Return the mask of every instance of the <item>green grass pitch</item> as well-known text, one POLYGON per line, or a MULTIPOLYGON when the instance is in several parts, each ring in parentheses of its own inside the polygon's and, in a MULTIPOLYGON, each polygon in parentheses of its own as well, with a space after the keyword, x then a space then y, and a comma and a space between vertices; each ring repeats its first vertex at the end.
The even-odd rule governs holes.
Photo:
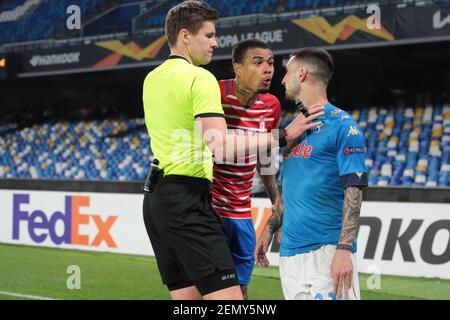
MULTIPOLYGON (((40 298, 69 299, 99 299, 103 300, 118 299, 153 299, 164 300, 170 298, 166 288, 161 282, 154 257, 58 249, 0 244, 0 300, 40 298), (81 289, 67 289, 67 280, 72 275, 67 273, 67 268, 72 265, 79 266, 81 273, 81 289)), ((366 285, 369 274, 360 274, 361 297, 368 300, 431 299, 450 299, 450 280, 389 276, 381 276, 381 288, 369 290, 366 285)), ((277 267, 264 268, 257 265, 254 271, 249 288, 249 298, 256 300, 260 299, 275 300, 283 299, 279 276, 277 267)))

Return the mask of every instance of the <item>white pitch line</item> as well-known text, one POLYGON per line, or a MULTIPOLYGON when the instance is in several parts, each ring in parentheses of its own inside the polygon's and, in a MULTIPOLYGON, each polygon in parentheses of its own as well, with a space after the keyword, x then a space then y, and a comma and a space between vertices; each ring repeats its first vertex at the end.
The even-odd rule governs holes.
POLYGON ((43 297, 39 296, 31 295, 16 293, 1 291, 0 290, 0 295, 9 296, 15 297, 24 298, 35 300, 58 300, 58 299, 47 297, 43 297))

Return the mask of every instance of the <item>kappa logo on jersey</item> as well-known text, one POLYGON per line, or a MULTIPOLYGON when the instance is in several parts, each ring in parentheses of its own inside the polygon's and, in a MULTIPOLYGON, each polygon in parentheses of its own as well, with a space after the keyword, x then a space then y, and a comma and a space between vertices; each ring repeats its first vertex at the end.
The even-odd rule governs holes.
POLYGON ((351 136, 355 136, 360 135, 360 131, 354 126, 350 126, 347 137, 351 136))
POLYGON ((311 154, 313 150, 313 148, 311 145, 307 145, 307 141, 305 139, 300 146, 300 144, 299 144, 289 153, 283 155, 284 159, 287 159, 292 157, 292 156, 296 158, 302 158, 302 157, 307 159, 311 157, 311 154))
POLYGON ((365 153, 365 148, 363 147, 345 147, 343 153, 344 151, 344 155, 349 155, 355 153, 365 153))
POLYGON ((331 113, 332 116, 336 116, 338 114, 342 112, 342 110, 338 109, 334 109, 336 110, 332 110, 331 113))

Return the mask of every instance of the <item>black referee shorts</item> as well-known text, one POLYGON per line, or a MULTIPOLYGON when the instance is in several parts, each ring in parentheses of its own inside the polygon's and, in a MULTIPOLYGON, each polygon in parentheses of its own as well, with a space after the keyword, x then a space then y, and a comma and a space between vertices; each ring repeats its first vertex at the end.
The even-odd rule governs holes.
POLYGON ((211 194, 209 188, 210 184, 207 179, 176 175, 169 175, 159 180, 153 194, 145 194, 143 206, 144 221, 155 255, 159 271, 163 282, 171 291, 194 285, 202 295, 237 285, 238 283, 233 261, 225 236, 223 232, 220 219, 211 206, 211 194))

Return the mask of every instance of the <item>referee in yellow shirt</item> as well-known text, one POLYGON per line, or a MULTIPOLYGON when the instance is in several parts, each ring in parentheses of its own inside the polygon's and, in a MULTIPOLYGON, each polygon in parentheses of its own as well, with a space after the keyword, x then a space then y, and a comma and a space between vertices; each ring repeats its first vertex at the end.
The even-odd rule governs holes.
POLYGON ((198 66, 208 64, 212 58, 213 49, 217 46, 215 38, 215 23, 218 18, 217 11, 201 1, 188 0, 174 7, 166 14, 165 31, 171 51, 169 59, 148 74, 143 84, 143 99, 146 125, 151 139, 151 148, 163 174, 159 180, 152 195, 146 194, 144 198, 144 221, 155 255, 163 283, 167 286, 173 299, 243 299, 233 262, 219 218, 211 206, 210 184, 213 178, 213 157, 223 158, 227 146, 233 145, 232 153, 253 150, 266 150, 296 138, 305 131, 320 123, 308 123, 323 113, 321 107, 311 110, 309 115, 300 115, 286 128, 279 133, 270 133, 252 137, 228 135, 221 104, 220 89, 214 76, 208 71, 198 66))

